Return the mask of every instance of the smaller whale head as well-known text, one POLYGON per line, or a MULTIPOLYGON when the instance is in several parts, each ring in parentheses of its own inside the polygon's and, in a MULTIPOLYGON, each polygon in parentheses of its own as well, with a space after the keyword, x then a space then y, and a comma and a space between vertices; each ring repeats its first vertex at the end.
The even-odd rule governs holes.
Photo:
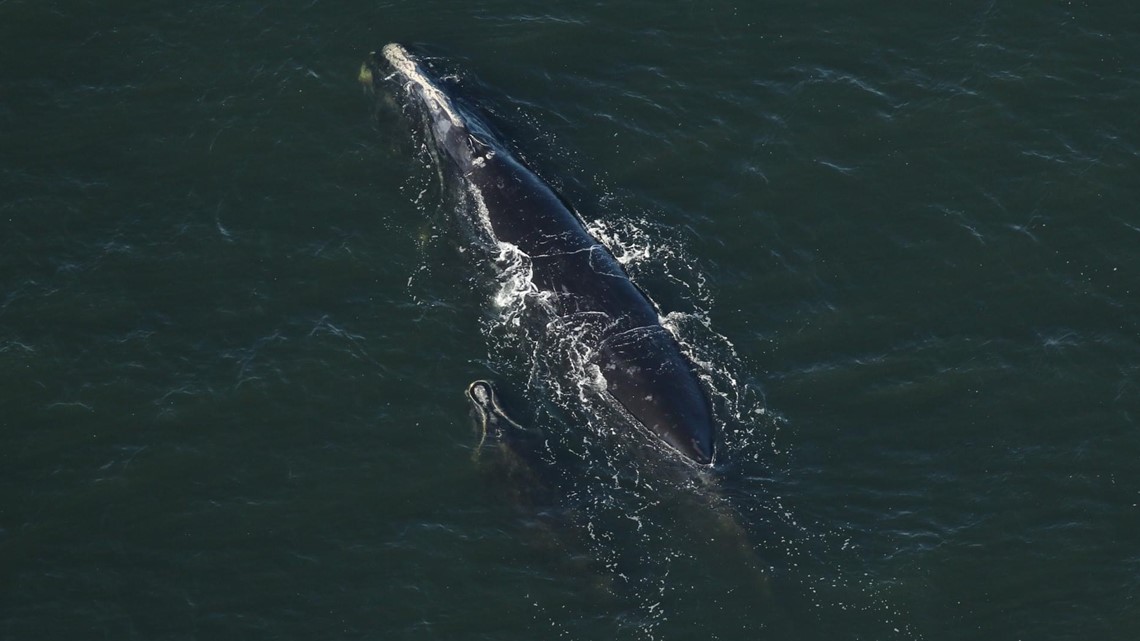
POLYGON ((520 430, 525 430, 507 414, 500 401, 496 390, 490 382, 485 380, 476 380, 469 385, 466 392, 476 412, 485 440, 488 436, 495 437, 501 437, 505 431, 513 428, 520 430))

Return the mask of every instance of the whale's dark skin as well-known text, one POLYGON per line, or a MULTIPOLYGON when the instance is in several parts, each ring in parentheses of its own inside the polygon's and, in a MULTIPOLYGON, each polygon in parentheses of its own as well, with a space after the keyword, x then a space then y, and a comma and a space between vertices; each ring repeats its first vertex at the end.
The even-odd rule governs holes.
POLYGON ((361 81, 370 87, 383 77, 394 80, 410 108, 421 113, 440 159, 454 167, 478 204, 476 216, 485 215, 487 220, 480 221, 498 243, 510 243, 529 258, 532 268, 532 282, 562 322, 586 328, 581 339, 592 352, 606 384, 606 391, 631 416, 674 449, 696 463, 707 464, 713 460, 716 433, 709 402, 689 362, 670 333, 661 325, 657 308, 631 280, 609 250, 587 232, 581 221, 560 196, 491 135, 474 112, 458 104, 421 63, 400 45, 388 45, 379 53, 373 53, 361 69, 361 81))

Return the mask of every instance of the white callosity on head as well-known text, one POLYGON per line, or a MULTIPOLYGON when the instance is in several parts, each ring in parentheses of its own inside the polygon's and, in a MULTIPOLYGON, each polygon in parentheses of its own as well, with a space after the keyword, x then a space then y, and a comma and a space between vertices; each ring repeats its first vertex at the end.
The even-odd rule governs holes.
POLYGON ((420 71, 419 66, 405 48, 398 44, 393 43, 383 46, 382 53, 396 71, 410 83, 417 86, 429 107, 443 113, 453 126, 466 128, 464 121, 459 115, 448 96, 435 85, 433 81, 420 71))

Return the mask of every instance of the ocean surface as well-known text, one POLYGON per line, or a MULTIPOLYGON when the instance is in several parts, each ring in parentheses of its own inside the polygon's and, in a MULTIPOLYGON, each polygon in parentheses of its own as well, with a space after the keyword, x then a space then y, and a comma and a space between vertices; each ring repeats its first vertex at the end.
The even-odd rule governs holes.
POLYGON ((0 558, 0 639, 601 639, 1132 640, 1140 638, 1140 15, 1131 2, 520 2, 124 2, 0 0, 0 558), (516 323, 505 273, 469 244, 455 196, 399 102, 365 96, 356 79, 361 60, 390 41, 419 52, 500 131, 502 140, 566 198, 656 303, 705 382, 721 429, 715 469, 697 473, 648 446, 646 436, 580 400, 581 373, 532 343, 516 323), (463 390, 478 377, 496 381, 520 422, 543 432, 557 453, 522 478, 509 457, 483 446, 463 390))

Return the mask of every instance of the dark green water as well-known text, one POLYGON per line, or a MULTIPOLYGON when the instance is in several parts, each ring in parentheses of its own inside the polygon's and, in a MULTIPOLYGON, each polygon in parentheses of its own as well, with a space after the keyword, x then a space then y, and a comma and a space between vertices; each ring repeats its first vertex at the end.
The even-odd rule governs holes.
POLYGON ((0 613, 0 639, 759 639, 1135 639, 1140 633, 1140 122, 1140 12, 1125 2, 802 3, 640 2, 100 3, 0 0, 0 613), (533 370, 527 346, 503 336, 488 269, 477 267, 417 135, 392 108, 375 118, 355 79, 365 53, 393 40, 417 45, 450 70, 526 159, 573 202, 672 321, 716 393, 723 459, 718 488, 702 491, 608 434, 606 421, 579 413, 533 370), (493 377, 580 460, 562 470, 551 495, 524 500, 471 457, 476 441, 462 390, 475 377, 493 377), (729 504, 739 530, 703 529, 726 514, 707 500, 729 504))

